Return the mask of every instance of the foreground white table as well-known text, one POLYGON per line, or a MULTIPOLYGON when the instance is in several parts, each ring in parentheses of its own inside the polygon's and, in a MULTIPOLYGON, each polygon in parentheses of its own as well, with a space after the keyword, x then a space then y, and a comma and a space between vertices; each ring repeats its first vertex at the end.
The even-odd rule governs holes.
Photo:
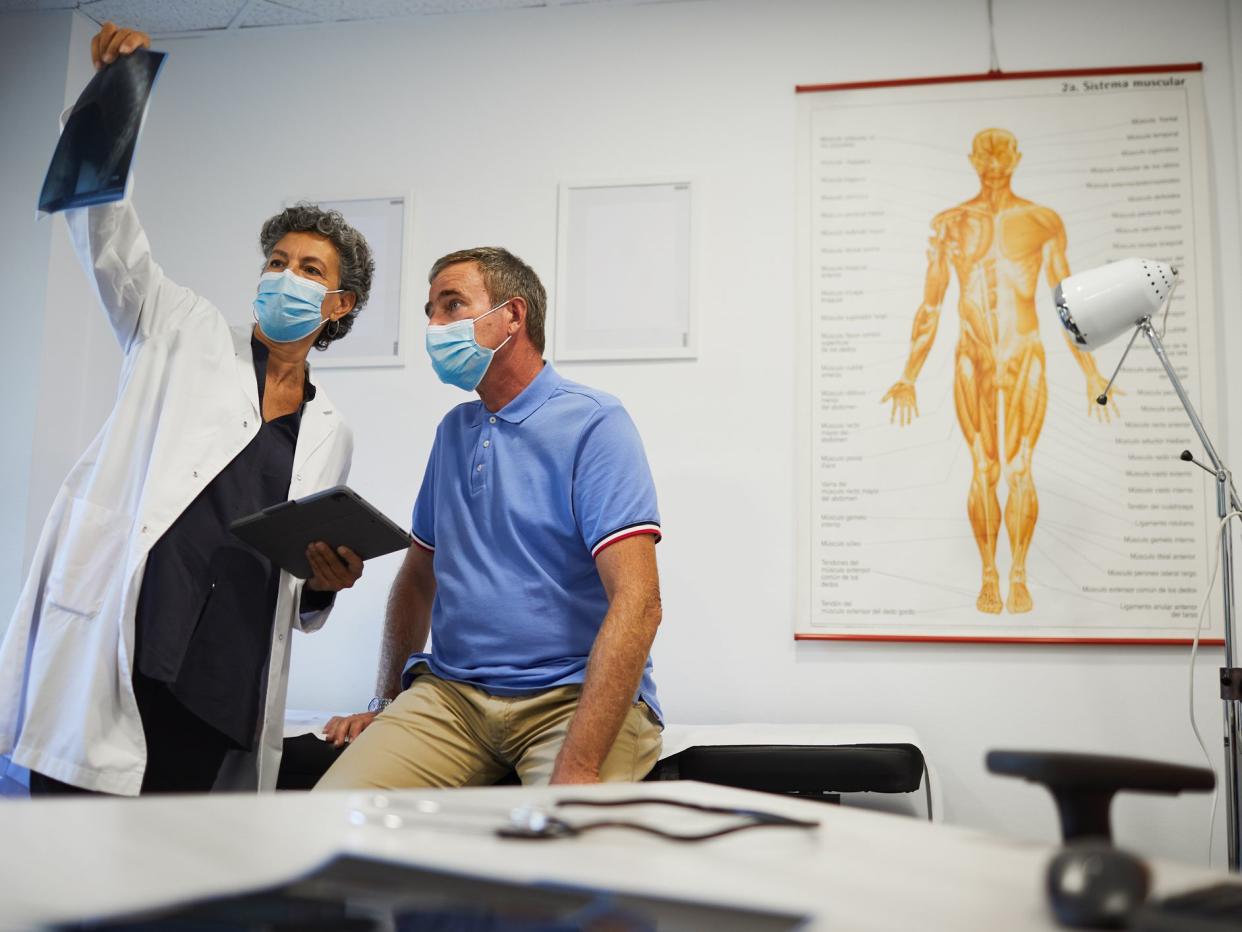
MULTIPOLYGON (((1053 848, 911 819, 695 783, 659 783, 568 788, 499 787, 390 794, 398 806, 422 799, 439 802, 445 811, 417 829, 351 825, 349 817, 360 796, 348 793, 154 798, 134 800, 80 799, 0 802, 0 927, 20 928, 274 884, 308 871, 338 852, 351 852, 421 866, 479 874, 522 883, 549 881, 736 906, 802 912, 812 917, 812 929, 1036 930, 1054 928, 1043 901, 1041 872, 1053 848), (605 830, 570 839, 547 841, 500 840, 485 831, 513 806, 547 804, 561 797, 626 798, 641 795, 752 808, 821 821, 819 829, 761 828, 698 844, 674 843, 627 830, 605 830)), ((1223 879, 1226 874, 1169 863, 1156 863, 1155 891, 1158 896, 1223 879)), ((703 817, 651 808, 623 813, 668 828, 703 827, 703 817)), ((565 812, 570 821, 622 816, 619 811, 577 810, 565 812)))

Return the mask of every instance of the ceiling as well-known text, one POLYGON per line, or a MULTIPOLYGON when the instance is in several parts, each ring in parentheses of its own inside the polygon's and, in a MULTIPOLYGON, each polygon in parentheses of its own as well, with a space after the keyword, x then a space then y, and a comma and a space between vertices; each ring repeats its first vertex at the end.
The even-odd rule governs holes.
POLYGON ((108 20, 147 32, 157 37, 216 34, 263 27, 300 26, 328 23, 405 19, 427 15, 594 4, 634 4, 646 2, 678 2, 674 0, 0 0, 0 13, 36 10, 75 10, 100 23, 108 20))

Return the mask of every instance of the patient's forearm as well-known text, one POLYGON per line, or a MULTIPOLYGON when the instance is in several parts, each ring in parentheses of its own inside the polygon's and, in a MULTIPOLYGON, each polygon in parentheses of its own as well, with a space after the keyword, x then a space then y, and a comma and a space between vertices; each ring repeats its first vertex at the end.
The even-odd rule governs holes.
POLYGON ((412 547, 394 581, 388 601, 377 676, 376 696, 393 699, 400 691, 401 675, 410 653, 425 649, 430 627, 431 608, 435 592, 435 580, 430 570, 431 555, 412 547))

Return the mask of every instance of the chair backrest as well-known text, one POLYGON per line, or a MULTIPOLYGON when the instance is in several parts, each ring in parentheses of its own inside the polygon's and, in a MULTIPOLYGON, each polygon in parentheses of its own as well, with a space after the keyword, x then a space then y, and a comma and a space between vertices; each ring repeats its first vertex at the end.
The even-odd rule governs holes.
POLYGON ((1215 786, 1215 776, 1209 769, 1132 758, 1071 752, 997 750, 987 753, 986 766, 991 773, 1018 777, 1045 785, 1057 803, 1063 839, 1067 842, 1079 838, 1092 837, 1111 840, 1110 808, 1113 796, 1121 790, 1175 795, 1187 791, 1208 791, 1215 786))

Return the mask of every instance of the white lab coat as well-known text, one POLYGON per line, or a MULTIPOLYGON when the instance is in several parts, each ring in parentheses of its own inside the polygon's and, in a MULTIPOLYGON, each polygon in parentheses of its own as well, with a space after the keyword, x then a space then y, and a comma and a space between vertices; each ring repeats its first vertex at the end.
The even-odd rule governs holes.
MULTIPOLYGON (((129 201, 66 213, 75 250, 94 285, 124 353, 118 397, 109 418, 61 486, 42 531, 31 568, 0 649, 0 750, 16 763, 63 782, 113 794, 138 795, 146 763, 146 746, 132 686, 136 606, 149 551, 187 506, 256 435, 261 419, 248 326, 231 329, 214 305, 168 279, 151 257, 149 243, 129 201)), ((314 630, 325 622, 328 611, 298 616, 302 581, 282 572, 273 623, 261 736, 254 753, 231 752, 217 786, 235 789, 273 789, 280 758, 292 628, 314 630)), ((352 435, 321 388, 303 410, 288 497, 296 498, 346 481, 352 453, 352 435)))

